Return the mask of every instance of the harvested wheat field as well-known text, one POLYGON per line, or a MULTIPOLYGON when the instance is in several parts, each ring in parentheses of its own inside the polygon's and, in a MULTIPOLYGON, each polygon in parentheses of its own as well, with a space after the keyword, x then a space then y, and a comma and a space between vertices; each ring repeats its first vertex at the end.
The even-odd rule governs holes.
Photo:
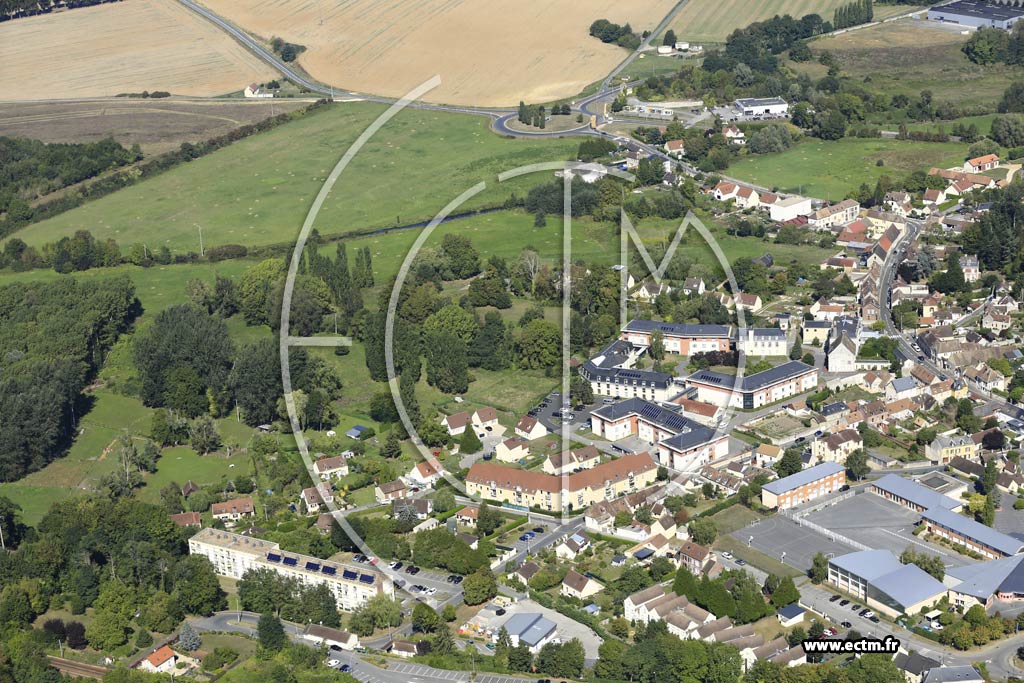
POLYGON ((584 4, 574 0, 345 0, 204 0, 204 5, 267 42, 274 36, 306 47, 297 62, 316 79, 354 91, 397 97, 437 73, 443 83, 424 97, 427 101, 484 106, 515 105, 518 101, 543 102, 571 96, 601 78, 629 54, 624 48, 602 43, 588 34, 590 24, 601 17, 617 23, 629 22, 636 32, 654 28, 675 4, 675 0, 593 0, 584 4))
POLYGON ((233 98, 199 100, 195 99, 140 99, 119 98, 112 100, 91 99, 76 101, 20 102, 0 103, 0 136, 29 137, 49 143, 92 142, 111 136, 127 147, 138 143, 145 154, 156 154, 178 148, 182 142, 196 143, 277 114, 287 113, 307 105, 309 100, 281 98, 270 100, 244 100, 233 98))
POLYGON ((172 0, 130 0, 0 23, 0 100, 17 100, 106 96, 123 93, 162 90, 181 95, 210 96, 241 90, 249 83, 273 78, 275 72, 218 29, 172 0))

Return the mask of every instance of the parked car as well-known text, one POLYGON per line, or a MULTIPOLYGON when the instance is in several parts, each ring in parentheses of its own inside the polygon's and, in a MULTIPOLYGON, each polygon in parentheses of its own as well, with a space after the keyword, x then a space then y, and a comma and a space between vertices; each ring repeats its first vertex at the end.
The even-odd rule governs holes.
POLYGON ((844 607, 846 607, 850 602, 850 601, 846 599, 842 599, 839 604, 839 606, 844 607))
POLYGON ((352 667, 348 664, 343 664, 339 669, 340 672, 350 672, 352 667))
POLYGON ((839 601, 842 597, 836 594, 834 594, 829 598, 829 602, 833 603, 839 601))
POLYGON ((723 551, 721 554, 723 558, 730 560, 734 557, 732 555, 731 553, 727 551, 723 551))
POLYGON ((741 558, 735 559, 735 563, 739 566, 744 566, 746 565, 746 561, 741 558))
POLYGON ((329 659, 325 662, 327 666, 332 668, 337 667, 340 663, 340 661, 336 659, 329 659))
POLYGON ((880 619, 876 616, 870 616, 869 621, 876 624, 880 623, 880 619))
POLYGON ((545 528, 541 526, 537 526, 539 527, 535 527, 531 530, 535 533, 543 533, 545 532, 545 528))
POLYGON ((848 629, 852 628, 852 623, 848 621, 844 621, 840 624, 844 629, 848 629))
POLYGON ((519 537, 519 540, 525 542, 530 540, 530 536, 524 534, 519 537))

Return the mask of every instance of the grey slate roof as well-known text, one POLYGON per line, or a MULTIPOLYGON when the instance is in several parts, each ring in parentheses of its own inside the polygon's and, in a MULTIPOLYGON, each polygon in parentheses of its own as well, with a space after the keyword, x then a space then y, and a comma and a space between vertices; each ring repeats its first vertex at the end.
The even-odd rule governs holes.
POLYGON ((913 377, 907 376, 894 379, 891 383, 893 388, 897 392, 902 392, 914 389, 917 385, 917 381, 913 377))
POLYGON ((730 337, 731 328, 727 325, 700 325, 669 323, 647 320, 631 320, 623 329, 628 331, 649 333, 658 330, 667 335, 687 337, 730 337))
POLYGON ((664 428, 677 434, 699 430, 711 431, 705 427, 673 411, 642 399, 636 398, 631 398, 596 409, 592 414, 607 420, 614 421, 635 413, 664 428))
POLYGON ((934 508, 925 511, 922 515, 924 519, 932 521, 957 533, 1003 553, 1007 555, 1017 554, 1024 546, 1024 542, 959 514, 943 508, 934 508))
POLYGON ((970 681, 980 681, 984 680, 975 668, 969 665, 964 665, 960 666, 954 666, 934 668, 929 671, 923 679, 923 683, 964 683, 970 681))
POLYGON ((907 500, 916 505, 925 509, 935 508, 952 510, 961 506, 960 502, 917 483, 894 474, 888 474, 872 483, 873 487, 897 497, 907 500))
POLYGON ((828 562, 835 566, 859 577, 870 583, 878 578, 903 566, 889 550, 868 550, 851 553, 834 558, 828 562))
POLYGON ((762 489, 778 495, 799 487, 845 470, 844 466, 834 462, 826 462, 807 469, 784 478, 773 481, 764 485, 762 489))
MULTIPOLYGON (((790 361, 779 366, 750 375, 744 376, 737 386, 738 391, 747 392, 754 391, 803 374, 814 369, 810 366, 799 361, 790 361)), ((737 383, 734 376, 708 370, 700 370, 686 379, 690 381, 731 388, 737 383)))
POLYGON ((933 598, 937 599, 949 589, 945 585, 915 565, 909 564, 879 577, 872 582, 872 586, 877 590, 883 592, 905 609, 924 601, 933 598))

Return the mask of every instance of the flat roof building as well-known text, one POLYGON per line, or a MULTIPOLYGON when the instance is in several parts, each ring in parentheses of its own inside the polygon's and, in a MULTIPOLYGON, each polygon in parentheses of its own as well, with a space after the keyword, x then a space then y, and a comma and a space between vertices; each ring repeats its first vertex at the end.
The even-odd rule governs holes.
POLYGON ((769 508, 787 509, 841 489, 846 484, 845 467, 835 462, 827 462, 766 484, 762 488, 762 504, 769 508))
POLYGON ((556 623, 538 613, 520 613, 512 616, 504 623, 503 628, 507 631, 513 646, 526 645, 534 655, 547 643, 553 639, 556 633, 556 623))
POLYGON ((205 556, 209 559, 218 575, 239 580, 251 569, 269 569, 282 576, 292 578, 304 586, 327 585, 334 595, 339 609, 352 611, 366 604, 369 599, 381 593, 394 598, 394 585, 385 576, 364 566, 354 567, 314 557, 282 551, 278 543, 206 527, 189 538, 189 554, 205 556))
POLYGON ((931 20, 957 24, 970 27, 994 27, 1008 30, 1024 16, 1024 8, 1007 4, 997 4, 980 0, 958 0, 949 4, 939 6, 929 9, 927 17, 931 20))
POLYGON ((779 97, 769 97, 767 98, 742 98, 735 100, 735 106, 744 116, 773 115, 787 115, 789 106, 785 100, 779 97))

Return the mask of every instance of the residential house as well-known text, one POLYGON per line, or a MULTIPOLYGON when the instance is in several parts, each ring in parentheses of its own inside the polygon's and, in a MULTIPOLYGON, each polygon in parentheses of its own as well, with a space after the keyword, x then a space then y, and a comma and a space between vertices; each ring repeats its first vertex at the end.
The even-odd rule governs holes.
POLYGON ((400 478, 396 480, 377 485, 374 491, 376 501, 380 504, 385 504, 395 500, 406 498, 408 494, 408 489, 405 484, 400 478))
POLYGON ((582 532, 576 532, 558 544, 555 549, 556 556, 563 559, 573 560, 582 552, 591 546, 589 536, 582 532))
POLYGON ((978 365, 966 368, 963 373, 965 379, 978 385, 984 390, 989 392, 998 391, 1006 391, 1007 385, 1006 377, 983 362, 978 365))
POLYGON ((507 575, 510 580, 517 579, 527 586, 531 578, 540 571, 540 567, 536 562, 530 561, 526 561, 512 572, 507 575))
POLYGON ((663 294, 668 295, 673 291, 671 287, 664 283, 657 283, 650 280, 646 280, 631 294, 631 298, 641 301, 648 302, 652 302, 659 296, 663 294))
POLYGON ((518 438, 509 438, 497 444, 495 451, 495 456, 499 461, 512 463, 518 462, 529 455, 529 450, 526 442, 518 438))
POLYGON ((737 184, 724 180, 719 182, 713 190, 712 194, 717 201, 727 201, 736 198, 739 187, 737 184))
POLYGON ((455 519, 458 524, 469 526, 475 526, 477 522, 479 513, 479 507, 474 505, 470 505, 463 508, 456 513, 455 519))
POLYGON ((744 132, 735 125, 734 124, 730 124, 722 128, 722 135, 730 142, 741 146, 746 144, 746 138, 744 132))
POLYGON ((678 549, 675 555, 675 559, 678 566, 687 568, 692 574, 698 576, 703 573, 711 559, 711 552, 710 548, 686 540, 678 549))
POLYGON ((213 503, 211 507, 211 511, 213 519, 228 522, 234 522, 246 517, 252 517, 255 513, 254 503, 252 497, 247 496, 222 502, 213 503))
POLYGON ((970 173, 981 173, 995 168, 999 166, 1000 158, 995 153, 973 158, 964 162, 963 171, 970 173))
POLYGON ((848 428, 816 440, 811 443, 812 458, 817 462, 834 462, 843 463, 852 452, 863 447, 863 441, 861 435, 856 429, 848 428))
POLYGON ((332 479, 344 477, 349 474, 349 469, 346 458, 342 455, 320 458, 314 464, 314 469, 316 473, 322 481, 328 481, 332 479))
POLYGON ((664 146, 667 154, 676 158, 682 158, 685 154, 685 140, 667 140, 664 146))
POLYGON ((564 579, 560 591, 562 595, 582 600, 587 598, 601 591, 603 587, 600 583, 591 578, 579 573, 574 570, 569 570, 564 579))
POLYGON ((706 290, 706 286, 702 278, 691 277, 684 280, 683 293, 688 296, 699 295, 703 295, 706 290))
POLYGON ((763 307, 763 303, 759 295, 742 292, 736 296, 736 304, 737 308, 754 313, 758 312, 763 307))
POLYGON ((200 513, 196 512, 184 512, 170 515, 170 520, 180 527, 202 527, 202 521, 200 513))
POLYGON ((467 412, 462 412, 447 416, 441 418, 441 423, 446 429, 449 436, 457 436, 463 434, 467 426, 471 421, 471 415, 467 412))
POLYGON ((927 188, 923 194, 923 204, 927 207, 932 208, 945 203, 947 200, 946 189, 927 188))
POLYGON ((496 410, 492 407, 486 406, 475 411, 471 417, 472 424, 478 429, 494 428, 498 426, 498 418, 496 410))
POLYGON ((408 498, 392 500, 391 504, 392 517, 397 518, 404 515, 409 515, 414 516, 417 520, 422 521, 428 518, 433 510, 433 503, 431 499, 427 498, 408 498))
POLYGON ((899 215, 905 218, 912 210, 912 199, 908 192, 901 191, 891 191, 886 193, 884 200, 884 205, 886 210, 899 215))
POLYGON ((178 660, 178 655, 166 645, 160 647, 141 660, 139 664, 139 668, 148 672, 160 674, 169 674, 175 670, 178 660))
POLYGON ((404 640, 392 640, 389 648, 391 654, 406 659, 429 653, 429 644, 423 641, 415 642, 404 640))
POLYGON ((971 283, 979 281, 981 277, 979 258, 975 255, 965 255, 960 256, 959 263, 961 268, 966 282, 971 283))
POLYGON ((737 191, 734 200, 738 208, 757 208, 760 203, 760 198, 758 193, 750 187, 744 186, 740 186, 737 191))
POLYGON ((885 397, 887 401, 895 401, 914 398, 922 393, 924 387, 912 376, 905 376, 893 379, 885 389, 885 397))
POLYGON ((515 426, 514 431, 516 436, 529 441, 547 436, 549 432, 545 425, 532 416, 526 415, 519 420, 515 426))
POLYGON ((313 487, 305 488, 300 494, 300 499, 305 507, 307 514, 318 513, 323 505, 333 502, 334 498, 333 490, 329 484, 325 482, 320 482, 313 487))
POLYGON ((595 446, 590 445, 565 452, 558 450, 549 454, 543 464, 543 471, 548 474, 557 475, 564 475, 584 469, 590 469, 600 463, 600 453, 595 446))
POLYGON ((420 461, 405 476, 406 480, 414 486, 425 488, 432 487, 442 476, 439 462, 437 466, 427 461, 420 461))
POLYGON ((968 435, 938 435, 925 449, 925 455, 932 464, 944 465, 949 464, 954 458, 959 456, 970 460, 977 458, 980 448, 968 435))
POLYGON ((304 630, 302 638, 312 642, 317 646, 324 646, 331 649, 339 649, 351 652, 360 646, 359 637, 353 633, 316 624, 308 624, 304 630))
POLYGON ((933 659, 922 655, 915 652, 905 653, 901 651, 893 658, 893 662, 898 669, 902 671, 907 683, 922 683, 923 676, 930 670, 941 666, 939 661, 933 659))
POLYGON ((987 310, 981 321, 982 327, 991 331, 998 332, 1009 329, 1012 325, 1012 320, 1009 315, 997 313, 991 310, 987 310))
POLYGON ((808 221, 809 226, 818 230, 823 230, 848 223, 855 220, 860 211, 860 204, 852 199, 846 199, 836 204, 820 209, 811 214, 808 221))

